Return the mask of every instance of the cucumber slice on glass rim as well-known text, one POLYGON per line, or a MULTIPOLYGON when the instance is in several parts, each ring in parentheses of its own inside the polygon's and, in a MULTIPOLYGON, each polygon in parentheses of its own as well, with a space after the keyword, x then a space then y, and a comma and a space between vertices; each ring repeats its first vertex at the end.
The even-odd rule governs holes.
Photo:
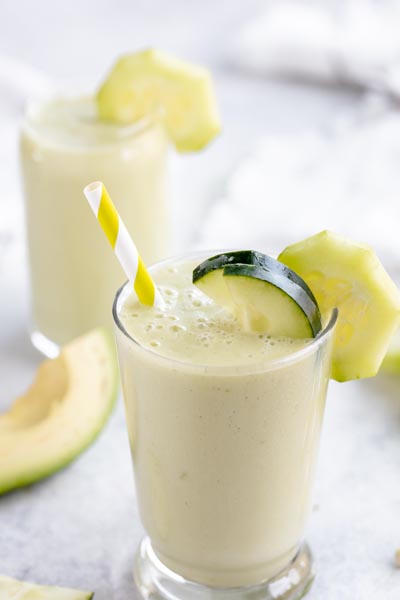
POLYGON ((332 362, 332 377, 339 381, 343 381, 374 376, 378 371, 394 333, 399 323, 400 311, 400 292, 370 247, 329 231, 323 231, 288 247, 279 255, 278 260, 297 272, 307 283, 315 295, 323 317, 327 317, 335 306, 339 311, 338 321, 336 326, 332 362))
POLYGON ((317 303, 312 291, 303 279, 292 270, 282 263, 270 256, 254 250, 240 250, 221 253, 203 261, 193 272, 193 283, 205 275, 208 275, 211 271, 221 269, 228 265, 235 264, 252 265, 261 267, 274 272, 280 273, 300 286, 311 297, 315 304, 317 303))
POLYGON ((193 272, 193 282, 204 293, 216 302, 231 311, 241 322, 245 330, 267 333, 271 335, 298 338, 313 338, 321 331, 321 321, 318 306, 311 292, 305 287, 298 283, 299 276, 270 257, 251 251, 240 251, 218 255, 201 263, 193 272), (238 261, 247 260, 247 265, 238 261))
POLYGON ((169 137, 179 152, 197 151, 207 145, 221 130, 221 125, 211 77, 207 69, 181 60, 155 49, 149 49, 122 56, 116 63, 97 93, 97 102, 100 119, 126 125, 147 117, 161 113, 161 118, 169 137))

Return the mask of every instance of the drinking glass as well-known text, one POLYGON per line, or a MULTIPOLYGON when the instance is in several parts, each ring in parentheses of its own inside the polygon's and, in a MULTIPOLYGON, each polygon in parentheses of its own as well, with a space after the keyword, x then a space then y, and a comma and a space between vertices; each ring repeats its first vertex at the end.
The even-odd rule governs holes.
MULTIPOLYGON (((303 538, 309 511, 330 369, 332 338, 337 316, 336 309, 322 332, 302 348, 282 357, 234 366, 205 366, 193 363, 189 354, 184 360, 170 359, 144 346, 127 332, 120 318, 121 308, 131 291, 131 285, 127 284, 118 291, 114 303, 113 312, 128 427, 140 514, 146 533, 137 554, 134 572, 136 584, 143 598, 159 598, 173 600, 234 599, 271 600, 300 598, 311 584, 313 573, 311 553, 303 538)), ((182 258, 165 262, 173 268, 182 262, 182 258)))

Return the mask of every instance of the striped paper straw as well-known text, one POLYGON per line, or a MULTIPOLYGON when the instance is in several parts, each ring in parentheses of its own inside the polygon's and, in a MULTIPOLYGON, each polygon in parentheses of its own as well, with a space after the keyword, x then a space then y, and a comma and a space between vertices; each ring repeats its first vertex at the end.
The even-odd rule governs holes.
POLYGON ((84 193, 97 219, 116 255, 124 271, 128 278, 132 283, 140 303, 149 306, 158 305, 162 305, 162 298, 143 262, 134 243, 127 230, 110 197, 103 183, 99 181, 88 184, 84 189, 84 193))

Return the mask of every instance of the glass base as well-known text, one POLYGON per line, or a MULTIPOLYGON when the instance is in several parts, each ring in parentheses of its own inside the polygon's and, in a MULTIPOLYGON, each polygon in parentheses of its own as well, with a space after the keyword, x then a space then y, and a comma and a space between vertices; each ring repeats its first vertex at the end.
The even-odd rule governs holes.
POLYGON ((30 336, 33 346, 42 354, 46 357, 51 358, 56 358, 60 351, 59 346, 38 331, 32 331, 30 336))
POLYGON ((149 538, 145 537, 141 543, 136 557, 134 569, 134 579, 142 598, 146 600, 297 600, 303 597, 310 588, 314 577, 312 556, 308 544, 303 544, 297 554, 288 566, 272 579, 252 586, 229 588, 213 588, 187 580, 169 569, 158 559, 151 545, 149 538))

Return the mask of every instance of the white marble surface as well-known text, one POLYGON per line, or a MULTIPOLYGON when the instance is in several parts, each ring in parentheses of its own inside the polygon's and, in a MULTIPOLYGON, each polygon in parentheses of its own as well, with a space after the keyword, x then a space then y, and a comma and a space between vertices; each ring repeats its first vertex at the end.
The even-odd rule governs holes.
MULTIPOLYGON (((223 189, 227 174, 253 147, 260 135, 298 132, 309 127, 327 127, 338 114, 356 112, 361 99, 355 94, 242 76, 226 64, 227 49, 241 23, 261 7, 262 1, 215 3, 210 0, 162 2, 87 0, 77 3, 58 3, 3 0, 0 9, 0 52, 24 60, 52 78, 79 82, 96 81, 116 53, 154 43, 214 66, 225 129, 220 139, 203 155, 179 158, 176 171, 178 195, 174 205, 179 209, 177 247, 192 247, 201 237, 201 221, 223 189)), ((381 376, 375 380, 330 386, 315 496, 315 504, 307 536, 315 553, 318 573, 309 600, 397 600, 400 596, 400 571, 393 566, 393 553, 400 544, 400 380, 381 376)), ((139 600, 131 579, 132 558, 142 531, 136 505, 121 401, 100 439, 68 469, 39 484, 0 498, 0 573, 41 582, 94 589, 96 600, 139 600)), ((13 94, 0 96, 7 105, 1 120, 4 145, 1 150, 0 178, 8 193, 0 198, 0 408, 5 409, 13 397, 27 386, 39 360, 28 340, 28 300, 21 217, 14 149, 17 108, 13 94), (12 104, 9 120, 3 117, 12 104)))

